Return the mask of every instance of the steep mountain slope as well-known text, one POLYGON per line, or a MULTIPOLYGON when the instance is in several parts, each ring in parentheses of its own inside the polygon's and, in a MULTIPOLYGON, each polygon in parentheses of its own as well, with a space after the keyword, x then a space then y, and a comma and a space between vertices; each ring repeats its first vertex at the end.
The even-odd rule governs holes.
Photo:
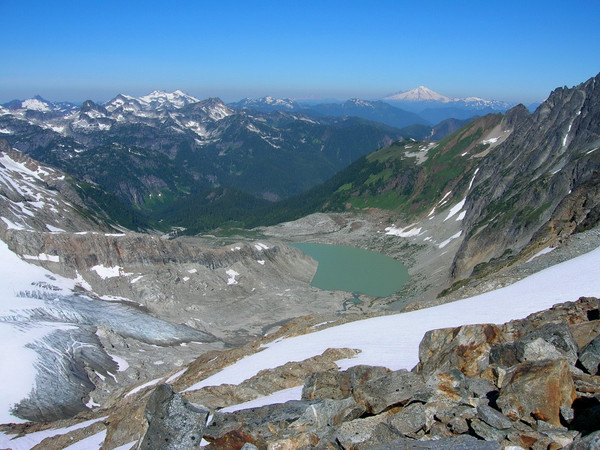
MULTIPOLYGON (((600 165, 600 155, 597 151, 600 146, 600 75, 570 89, 564 88, 556 89, 532 116, 523 105, 510 110, 503 120, 504 126, 512 128, 513 132, 485 158, 481 162, 471 193, 467 198, 464 230, 467 237, 460 248, 453 265, 453 275, 457 278, 465 277, 479 263, 502 256, 507 250, 515 254, 526 245, 534 234, 551 216, 563 199, 578 195, 578 187, 597 178, 600 165)), ((596 207, 595 201, 580 205, 588 212, 596 207)), ((562 219, 569 221, 574 220, 574 215, 562 219)), ((577 219, 582 220, 588 215, 584 214, 577 219)))

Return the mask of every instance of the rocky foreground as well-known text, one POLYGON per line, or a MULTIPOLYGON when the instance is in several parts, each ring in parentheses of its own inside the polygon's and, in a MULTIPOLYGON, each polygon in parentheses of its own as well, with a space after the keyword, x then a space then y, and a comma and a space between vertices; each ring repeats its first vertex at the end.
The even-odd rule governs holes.
POLYGON ((226 413, 214 412, 190 403, 167 384, 158 386, 149 399, 145 411, 146 429, 140 448, 187 448, 199 445, 203 438, 210 448, 340 448, 347 449, 438 448, 500 448, 512 446, 527 448, 586 448, 600 444, 600 336, 599 299, 582 297, 578 302, 560 304, 548 310, 502 325, 483 324, 436 330, 426 334, 419 348, 420 363, 411 371, 403 370, 392 372, 382 367, 356 366, 343 372, 331 371, 309 373, 305 380, 301 400, 226 413))

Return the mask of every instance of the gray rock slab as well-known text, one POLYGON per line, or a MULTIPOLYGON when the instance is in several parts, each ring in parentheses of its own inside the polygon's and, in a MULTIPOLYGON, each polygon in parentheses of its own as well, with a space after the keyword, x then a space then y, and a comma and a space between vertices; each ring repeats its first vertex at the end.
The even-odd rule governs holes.
POLYGON ((482 404, 477 407, 477 417, 482 420, 489 425, 497 429, 502 430, 510 429, 512 426, 512 422, 508 418, 498 411, 487 405, 482 404))
POLYGON ((465 435, 445 439, 425 441, 417 441, 406 438, 392 441, 373 447, 372 450, 411 450, 424 449, 447 450, 499 450, 503 448, 498 442, 491 442, 480 440, 472 436, 465 435))
POLYGON ((582 351, 579 357, 579 362, 583 365, 587 372, 593 375, 599 374, 600 358, 600 334, 590 342, 582 351))
POLYGON ((374 414, 378 414, 391 406, 406 403, 415 393, 426 390, 426 386, 421 376, 405 370, 399 370, 388 374, 384 376, 367 382, 357 387, 353 393, 355 400, 366 408, 367 412, 374 414))
POLYGON ((188 401, 179 394, 174 393, 170 385, 164 384, 158 386, 150 397, 145 410, 145 416, 148 423, 148 428, 144 436, 140 448, 147 449, 185 449, 199 447, 203 436, 209 411, 193 404, 188 401))
POLYGON ((396 414, 391 415, 388 423, 391 425, 401 433, 405 435, 413 434, 426 427, 427 419, 424 405, 420 403, 412 403, 404 408, 396 414))

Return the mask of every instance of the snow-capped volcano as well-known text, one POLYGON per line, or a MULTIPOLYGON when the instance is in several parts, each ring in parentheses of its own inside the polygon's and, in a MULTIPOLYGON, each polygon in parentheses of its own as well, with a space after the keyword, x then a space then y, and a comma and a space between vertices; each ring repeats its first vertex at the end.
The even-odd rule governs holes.
POLYGON ((473 96, 462 98, 456 97, 452 98, 438 93, 424 86, 419 86, 417 88, 407 91, 394 94, 384 98, 385 101, 395 102, 418 103, 424 103, 431 104, 439 103, 448 106, 460 106, 478 109, 489 108, 495 110, 505 110, 509 108, 513 105, 503 101, 493 100, 489 100, 473 96))
POLYGON ((420 86, 416 88, 408 91, 394 94, 383 99, 389 101, 402 101, 415 102, 432 101, 437 102, 448 103, 456 100, 443 95, 436 92, 424 86, 420 86))

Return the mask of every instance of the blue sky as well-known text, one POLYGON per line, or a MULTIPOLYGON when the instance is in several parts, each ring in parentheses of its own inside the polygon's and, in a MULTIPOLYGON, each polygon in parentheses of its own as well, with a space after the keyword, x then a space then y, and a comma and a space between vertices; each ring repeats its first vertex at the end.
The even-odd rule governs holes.
POLYGON ((18 1, 0 0, 0 102, 39 94, 50 100, 105 101, 120 93, 143 95, 155 89, 172 91, 179 88, 199 98, 217 96, 227 101, 268 95, 297 98, 377 98, 423 85, 448 96, 475 96, 527 103, 544 99, 554 87, 577 85, 600 72, 600 1, 420 1, 220 1, 18 1))

